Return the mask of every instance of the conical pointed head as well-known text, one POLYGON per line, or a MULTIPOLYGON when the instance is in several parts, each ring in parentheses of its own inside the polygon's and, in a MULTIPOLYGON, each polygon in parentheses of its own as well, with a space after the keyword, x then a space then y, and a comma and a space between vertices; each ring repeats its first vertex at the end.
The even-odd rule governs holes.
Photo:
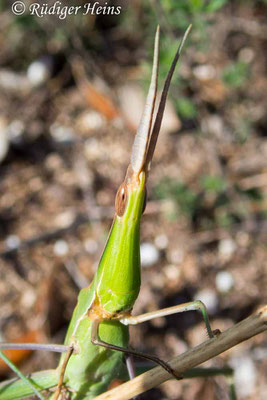
POLYGON ((171 80, 185 40, 190 30, 191 25, 185 33, 181 43, 179 46, 167 76, 165 82, 158 109, 154 124, 152 129, 153 113, 154 109, 157 85, 158 64, 159 46, 159 26, 157 29, 155 40, 154 63, 153 61, 152 77, 146 104, 136 136, 134 141, 131 158, 131 162, 128 168, 125 179, 118 190, 115 203, 116 213, 118 217, 127 219, 129 214, 134 215, 133 219, 136 220, 140 217, 144 209, 143 201, 145 197, 147 176, 153 156, 164 112, 168 92, 171 80), (132 209, 130 206, 132 199, 136 194, 134 210, 139 210, 132 214, 132 209))

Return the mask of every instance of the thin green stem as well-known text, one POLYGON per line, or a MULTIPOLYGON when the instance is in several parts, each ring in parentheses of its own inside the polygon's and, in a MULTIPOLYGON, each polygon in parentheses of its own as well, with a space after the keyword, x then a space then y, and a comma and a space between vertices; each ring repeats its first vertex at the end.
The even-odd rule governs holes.
POLYGON ((32 383, 15 365, 6 357, 4 353, 0 351, 0 356, 3 360, 9 367, 14 372, 16 373, 18 377, 28 385, 39 399, 41 400, 45 400, 45 398, 41 395, 37 389, 32 383))

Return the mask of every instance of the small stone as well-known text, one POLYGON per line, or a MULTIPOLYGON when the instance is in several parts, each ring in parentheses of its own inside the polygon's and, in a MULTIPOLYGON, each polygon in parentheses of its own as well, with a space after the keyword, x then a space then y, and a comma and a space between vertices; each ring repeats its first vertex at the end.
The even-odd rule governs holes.
POLYGON ((203 119, 201 128, 202 126, 203 131, 215 136, 218 139, 222 138, 222 137, 225 133, 224 125, 223 124, 223 120, 217 115, 211 115, 208 117, 203 119))
POLYGON ((56 170, 63 167, 63 162, 60 156, 56 153, 52 153, 48 155, 47 156, 45 160, 45 167, 50 170, 56 170))
POLYGON ((100 144, 98 140, 95 138, 90 138, 85 141, 84 148, 85 155, 88 161, 96 161, 98 160, 103 159, 103 148, 100 144))
POLYGON ((226 239, 222 239, 219 243, 218 252, 219 252, 219 256, 223 261, 227 261, 230 260, 234 253, 237 247, 235 242, 230 238, 226 239))
POLYGON ((170 264, 165 267, 164 268, 164 274, 166 275, 167 279, 173 282, 176 282, 178 279, 180 275, 180 268, 176 265, 170 264))
POLYGON ((217 311, 218 305, 218 298, 215 291, 211 289, 207 288, 196 293, 195 297, 194 295, 194 300, 201 300, 205 305, 207 309, 208 313, 213 314, 217 311))
POLYGON ((183 262, 184 258, 184 251, 181 249, 173 249, 175 250, 171 250, 168 255, 168 260, 173 264, 179 264, 183 262))
POLYGON ((264 345, 262 346, 257 347, 252 350, 253 359, 257 361, 262 361, 266 359, 267 359, 267 348, 264 347, 264 345))
POLYGON ((143 92, 140 86, 133 83, 127 83, 122 86, 118 89, 118 94, 120 105, 122 112, 129 123, 134 129, 136 129, 140 120, 142 114, 145 101, 145 97, 143 92))
POLYGON ((244 248, 248 247, 248 246, 250 242, 250 235, 246 232, 239 231, 236 236, 236 240, 239 246, 244 248))
POLYGON ((69 249, 69 247, 66 241, 62 240, 59 240, 55 242, 54 247, 54 253, 58 256, 64 256, 68 253, 69 249))
POLYGON ((158 273, 154 273, 153 276, 153 280, 151 282, 151 286, 156 289, 161 290, 165 287, 166 281, 162 275, 163 274, 158 273))
POLYGON ((239 60, 240 60, 246 63, 251 63, 255 57, 255 53, 253 49, 248 47, 245 47, 241 49, 238 55, 239 60))
POLYGON ((168 237, 164 234, 160 234, 162 235, 158 235, 155 239, 155 245, 156 245, 158 249, 163 250, 167 248, 168 244, 168 237))
POLYGON ((8 135, 10 142, 16 144, 16 143, 20 143, 22 140, 22 136, 24 132, 25 127, 23 122, 20 120, 15 120, 11 122, 7 129, 8 129, 8 135))
POLYGON ((250 398, 254 393, 255 395, 255 390, 257 382, 257 373, 255 365, 251 358, 247 355, 233 358, 228 362, 234 369, 234 376, 235 386, 237 393, 238 398, 242 399, 243 398, 250 398))
POLYGON ((11 235, 6 238, 6 246, 10 249, 14 249, 18 248, 21 242, 18 236, 14 235, 11 235))
POLYGON ((75 135, 73 130, 71 128, 57 124, 57 122, 50 127, 50 131, 51 135, 55 142, 62 144, 70 144, 74 142, 75 135))
POLYGON ((1 129, 1 120, 0 122, 0 162, 5 159, 6 156, 9 148, 9 144, 7 132, 6 131, 1 129))
POLYGON ((42 58, 44 59, 37 60, 31 63, 28 68, 27 71, 27 76, 30 82, 33 86, 38 86, 42 84, 47 81, 50 76, 51 66, 51 62, 46 58, 42 58))
POLYGON ((155 246, 153 244, 145 242, 141 244, 140 249, 141 261, 141 265, 144 267, 149 267, 155 264, 159 261, 159 252, 155 246))
POLYGON ((171 101, 167 100, 165 109, 164 113, 164 117, 163 117, 161 130, 162 134, 166 136, 167 133, 172 132, 179 131, 182 125, 180 119, 179 119, 176 111, 174 106, 171 101))
POLYGON ((98 113, 94 111, 89 111, 80 116, 77 123, 80 129, 84 132, 89 132, 92 130, 100 130, 103 128, 104 124, 104 120, 102 116, 98 113))
POLYGON ((154 327, 159 328, 163 328, 166 324, 166 319, 164 318, 157 317, 159 318, 155 318, 151 320, 150 324, 154 327))
POLYGON ((31 308, 34 304, 36 300, 36 294, 34 290, 30 289, 24 291, 22 295, 21 302, 21 306, 24 308, 31 308))
POLYGON ((54 220, 54 225, 58 228, 65 228, 72 224, 74 222, 75 218, 75 213, 71 210, 67 210, 58 215, 56 217, 54 220))
MULTIPOLYGON (((138 127, 139 122, 144 109, 145 101, 145 95, 139 86, 134 83, 127 83, 119 89, 118 94, 122 112, 127 120, 134 130, 138 127)), ((161 133, 165 132, 166 133, 180 130, 181 124, 174 107, 170 101, 167 101, 166 104, 164 115, 162 122, 161 133)))
POLYGON ((216 276, 216 286, 219 292, 226 293, 230 291, 233 288, 234 284, 234 279, 232 275, 229 272, 225 271, 220 271, 216 276))
POLYGON ((86 251, 90 254, 95 254, 98 249, 98 245, 96 241, 90 238, 89 238, 85 240, 84 245, 86 251))
POLYGON ((204 81, 206 80, 210 80, 216 77, 216 71, 214 67, 214 66, 207 64, 205 65, 201 65, 197 66, 193 69, 193 73, 197 79, 204 81))

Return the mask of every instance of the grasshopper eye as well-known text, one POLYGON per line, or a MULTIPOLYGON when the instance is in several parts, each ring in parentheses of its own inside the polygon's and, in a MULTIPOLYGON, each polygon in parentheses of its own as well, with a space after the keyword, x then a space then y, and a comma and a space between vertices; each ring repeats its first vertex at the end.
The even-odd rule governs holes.
POLYGON ((127 188, 125 183, 122 183, 119 188, 117 192, 115 202, 115 206, 116 214, 121 217, 122 217, 125 211, 128 196, 127 195, 127 188))

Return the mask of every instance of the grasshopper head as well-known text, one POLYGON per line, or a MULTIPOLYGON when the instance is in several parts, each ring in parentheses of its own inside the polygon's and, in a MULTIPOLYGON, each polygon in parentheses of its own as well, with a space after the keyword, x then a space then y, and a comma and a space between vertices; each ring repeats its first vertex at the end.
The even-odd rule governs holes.
POLYGON ((145 208, 146 190, 146 184, 150 167, 160 130, 168 92, 171 80, 173 74, 183 46, 191 28, 191 24, 186 31, 175 56, 165 81, 158 109, 153 126, 152 126, 157 88, 159 53, 159 43, 160 29, 158 25, 155 37, 154 50, 154 54, 151 81, 144 110, 141 119, 135 138, 131 155, 131 161, 127 171, 125 179, 118 189, 115 202, 116 215, 121 219, 128 214, 131 195, 135 197, 135 202, 142 202, 141 206, 139 205, 137 209, 141 216, 145 208))
POLYGON ((145 207, 146 185, 149 171, 162 121, 169 85, 184 42, 190 28, 186 32, 176 54, 166 79, 154 123, 152 128, 153 116, 157 86, 159 41, 159 26, 156 33, 154 57, 151 82, 144 111, 135 138, 132 151, 130 164, 127 170, 126 176, 117 193, 115 203, 116 213, 113 225, 95 277, 96 298, 93 309, 95 311, 96 305, 99 304, 98 310, 104 319, 108 312, 111 317, 131 310, 138 295, 141 281, 140 272, 140 239, 139 230, 141 217, 145 207))

